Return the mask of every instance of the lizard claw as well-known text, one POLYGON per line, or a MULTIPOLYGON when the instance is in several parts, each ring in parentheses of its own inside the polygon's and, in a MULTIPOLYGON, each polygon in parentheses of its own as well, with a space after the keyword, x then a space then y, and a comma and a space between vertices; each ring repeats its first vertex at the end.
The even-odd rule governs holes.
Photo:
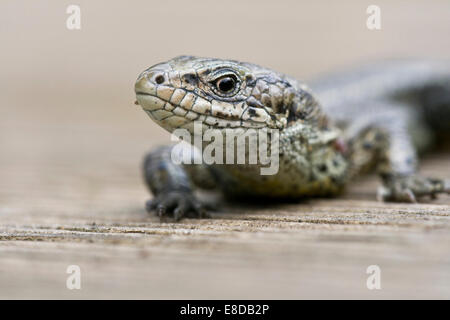
POLYGON ((381 201, 404 202, 416 203, 418 197, 428 196, 432 199, 436 199, 438 193, 445 193, 450 194, 450 180, 429 178, 416 175, 409 175, 407 176, 390 176, 385 178, 383 185, 378 190, 377 199, 381 201))
POLYGON ((148 213, 155 211, 157 216, 162 220, 171 215, 175 221, 180 221, 183 217, 196 218, 210 218, 210 215, 206 212, 205 207, 192 193, 184 191, 173 191, 165 193, 160 193, 154 198, 146 202, 146 209, 148 213))

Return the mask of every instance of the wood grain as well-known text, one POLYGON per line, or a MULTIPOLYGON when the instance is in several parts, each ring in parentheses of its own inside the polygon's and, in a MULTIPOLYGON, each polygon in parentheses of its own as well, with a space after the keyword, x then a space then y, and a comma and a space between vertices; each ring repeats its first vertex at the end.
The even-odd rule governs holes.
MULTIPOLYGON (((86 140, 84 147, 91 151, 74 155, 74 148, 83 138, 70 133, 71 142, 36 148, 29 141, 23 142, 35 152, 31 158, 23 157, 24 150, 16 154, 12 145, 0 162, 0 214, 0 298, 7 298, 304 298, 450 298, 450 198, 443 196, 432 203, 412 204, 382 204, 373 200, 377 182, 373 176, 359 180, 340 198, 311 200, 296 204, 258 205, 228 205, 209 220, 184 220, 180 223, 162 223, 144 213, 143 204, 148 196, 139 174, 139 152, 137 146, 115 141, 99 155, 90 144, 106 138, 97 133, 96 140, 86 140), (376 264, 382 269, 382 290, 372 292, 366 288, 366 267, 376 264), (82 272, 82 290, 66 290, 66 267, 73 264, 80 265, 82 272), (122 145, 123 152, 114 151, 113 145, 122 145)), ((449 153, 439 153, 425 159, 423 171, 430 175, 450 176, 449 153)), ((64 142, 65 135, 47 128, 41 135, 54 136, 64 142)))

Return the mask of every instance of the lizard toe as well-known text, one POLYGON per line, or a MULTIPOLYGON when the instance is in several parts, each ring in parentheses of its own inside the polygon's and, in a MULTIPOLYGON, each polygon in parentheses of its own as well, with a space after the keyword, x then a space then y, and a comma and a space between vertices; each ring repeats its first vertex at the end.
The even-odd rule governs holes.
POLYGON ((209 218, 210 216, 206 211, 205 207, 193 194, 189 192, 172 191, 170 192, 158 194, 154 199, 147 201, 146 206, 147 212, 155 212, 158 217, 162 220, 169 216, 173 217, 175 221, 180 221, 183 217, 196 218, 209 218))
POLYGON ((395 176, 384 182, 384 185, 378 190, 378 199, 383 201, 404 202, 414 203, 417 202, 417 198, 428 196, 432 199, 437 198, 437 195, 441 193, 449 193, 449 181, 447 180, 424 177, 419 175, 410 175, 408 176, 395 176))

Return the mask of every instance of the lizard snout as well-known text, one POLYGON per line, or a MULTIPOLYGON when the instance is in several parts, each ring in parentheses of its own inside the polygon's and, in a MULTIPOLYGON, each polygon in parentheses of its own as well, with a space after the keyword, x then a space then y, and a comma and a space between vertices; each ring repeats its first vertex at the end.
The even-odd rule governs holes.
POLYGON ((135 90, 136 94, 142 93, 144 94, 148 93, 152 93, 154 88, 158 85, 163 84, 167 81, 166 76, 164 72, 160 70, 146 70, 140 74, 135 84, 135 90))

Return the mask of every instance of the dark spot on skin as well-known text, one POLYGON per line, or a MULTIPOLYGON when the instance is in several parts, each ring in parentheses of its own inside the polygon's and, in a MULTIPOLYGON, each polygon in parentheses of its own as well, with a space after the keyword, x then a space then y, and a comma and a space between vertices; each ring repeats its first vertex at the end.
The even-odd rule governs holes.
POLYGON ((298 113, 298 117, 301 119, 305 119, 307 117, 308 113, 304 111, 302 111, 298 113))
POLYGON ((280 100, 281 101, 277 101, 274 107, 275 111, 280 112, 283 108, 283 102, 280 100))
POLYGON ((289 107, 289 111, 287 121, 290 122, 295 121, 299 119, 303 119, 304 118, 300 117, 301 113, 298 109, 298 108, 297 104, 291 104, 289 107))
POLYGON ((250 107, 248 110, 248 111, 250 115, 251 116, 255 116, 256 114, 256 110, 255 109, 250 107))
POLYGON ((286 87, 288 88, 293 86, 288 82, 284 80, 279 81, 286 87))
POLYGON ((252 87, 254 87, 256 85, 256 81, 252 75, 247 75, 245 79, 247 84, 247 86, 252 87))
POLYGON ((380 173, 380 176, 383 182, 387 184, 387 183, 391 182, 394 178, 394 175, 390 173, 380 173))
POLYGON ((219 111, 217 111, 216 114, 217 117, 227 119, 231 119, 235 120, 239 119, 239 116, 231 114, 224 113, 219 111))
POLYGON ((265 99, 265 101, 263 101, 264 105, 269 108, 272 108, 272 103, 270 99, 265 99))
POLYGON ((363 143, 362 147, 366 150, 370 150, 372 148, 372 144, 368 142, 364 142, 366 143, 363 143))
MULTIPOLYGON (((288 106, 289 109, 288 122, 295 121, 299 119, 301 120, 305 120, 311 117, 317 107, 317 103, 310 93, 302 91, 299 93, 301 96, 300 102, 294 102, 288 106)), ((320 126, 324 127, 325 123, 320 126)))
POLYGON ((197 86, 198 82, 198 78, 193 74, 187 74, 183 75, 183 80, 193 86, 197 86))

